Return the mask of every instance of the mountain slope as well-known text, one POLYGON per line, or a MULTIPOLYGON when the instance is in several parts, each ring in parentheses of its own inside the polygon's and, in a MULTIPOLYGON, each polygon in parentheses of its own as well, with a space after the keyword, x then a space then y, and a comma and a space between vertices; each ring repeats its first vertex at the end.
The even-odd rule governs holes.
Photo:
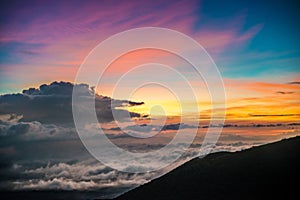
POLYGON ((197 158, 190 161, 167 174, 161 177, 122 195, 116 199, 119 200, 128 199, 132 200, 137 199, 149 200, 170 199, 172 200, 179 199, 262 199, 282 196, 285 198, 291 197, 298 194, 300 171, 300 137, 293 138, 234 153, 214 153, 202 159, 197 158))

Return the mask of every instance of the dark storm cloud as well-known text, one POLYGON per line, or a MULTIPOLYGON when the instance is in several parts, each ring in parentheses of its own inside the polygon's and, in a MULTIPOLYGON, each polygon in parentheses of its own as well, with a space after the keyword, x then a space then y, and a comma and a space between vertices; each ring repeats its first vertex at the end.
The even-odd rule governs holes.
MULTIPOLYGON (((51 123, 58 124, 71 123, 73 122, 72 109, 72 93, 74 85, 72 83, 62 82, 54 82, 49 85, 43 84, 38 89, 34 88, 23 90, 22 94, 9 94, 0 96, 0 114, 14 114, 23 116, 21 120, 25 122, 36 121, 43 123, 51 123)), ((101 122, 109 122, 113 120, 112 110, 115 110, 118 115, 125 118, 128 111, 120 109, 116 110, 115 107, 134 106, 143 104, 143 102, 133 102, 125 100, 115 100, 108 97, 104 97, 99 95, 95 95, 95 104, 98 120, 101 122)), ((79 84, 74 86, 79 90, 80 95, 86 98, 93 98, 93 90, 89 88, 89 85, 85 84, 79 84)), ((129 113, 131 117, 140 117, 140 114, 131 112, 133 113, 129 113)))

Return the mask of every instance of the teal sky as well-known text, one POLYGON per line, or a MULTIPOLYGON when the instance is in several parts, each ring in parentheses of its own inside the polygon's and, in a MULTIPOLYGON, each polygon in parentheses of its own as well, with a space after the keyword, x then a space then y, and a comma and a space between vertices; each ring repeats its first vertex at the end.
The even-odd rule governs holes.
POLYGON ((220 64, 225 68, 219 67, 225 77, 236 78, 255 78, 262 79, 265 77, 270 81, 271 77, 284 74, 288 75, 293 74, 298 74, 300 69, 299 66, 300 61, 299 57, 300 53, 299 49, 300 39, 299 41, 300 30, 299 32, 300 22, 298 10, 299 6, 296 1, 217 1, 203 1, 201 12, 203 16, 196 26, 197 29, 201 29, 202 24, 211 23, 225 27, 232 23, 239 23, 240 31, 245 31, 256 25, 261 25, 260 29, 256 35, 246 44, 241 48, 234 48, 222 53, 224 60, 221 59, 220 64))

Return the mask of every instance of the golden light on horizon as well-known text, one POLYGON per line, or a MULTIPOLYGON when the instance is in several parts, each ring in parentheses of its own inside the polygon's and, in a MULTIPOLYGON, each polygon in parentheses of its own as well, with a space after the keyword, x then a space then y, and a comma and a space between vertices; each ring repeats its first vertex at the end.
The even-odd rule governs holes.
POLYGON ((158 116, 162 115, 169 116, 180 116, 182 113, 182 106, 180 100, 169 90, 164 87, 161 87, 157 85, 146 85, 146 86, 139 88, 133 92, 133 93, 130 98, 131 101, 136 101, 138 102, 143 101, 144 103, 143 105, 130 107, 127 109, 131 112, 134 112, 141 113, 145 115, 149 115, 158 116))

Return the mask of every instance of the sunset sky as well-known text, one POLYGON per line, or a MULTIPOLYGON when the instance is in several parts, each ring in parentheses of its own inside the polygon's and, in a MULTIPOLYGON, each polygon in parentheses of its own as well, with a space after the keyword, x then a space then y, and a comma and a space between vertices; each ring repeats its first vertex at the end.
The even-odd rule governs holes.
MULTIPOLYGON (((0 57, 1 83, 0 94, 20 92, 23 88, 36 87, 43 83, 50 83, 57 80, 74 82, 77 70, 88 53, 99 43, 113 34, 132 28, 151 26, 168 28, 179 31, 195 39, 205 48, 215 61, 223 77, 227 94, 227 101, 228 117, 270 120, 297 120, 300 114, 299 101, 299 64, 300 60, 299 37, 299 19, 296 8, 291 4, 274 1, 271 6, 268 2, 259 2, 245 1, 237 3, 233 1, 163 1, 144 2, 140 1, 91 1, 87 3, 76 1, 69 3, 65 1, 53 3, 49 1, 39 3, 32 1, 32 3, 24 2, 7 3, 2 6, 1 19, 1 44, 0 57)), ((163 57, 162 53, 149 51, 132 53, 118 60, 106 76, 107 80, 116 73, 124 73, 128 66, 163 57)), ((155 104, 164 100, 169 100, 163 95, 156 95, 156 99, 151 99, 140 92, 137 100, 155 104)), ((98 92, 103 95, 109 95, 113 85, 108 85, 98 92)), ((146 88, 143 93, 159 92, 146 88)), ((177 66, 180 62, 173 58, 172 63, 177 66)), ((147 76, 146 72, 138 76, 147 76)), ((177 109, 170 106, 169 110, 177 109)), ((164 55, 166 61, 168 56, 164 55)))
MULTIPOLYGON (((296 1, 273 0, 275 1, 194 0, 138 1, 134 0, 44 1, 1 1, 0 15, 0 189, 23 190, 39 189, 88 190, 96 189, 102 192, 100 198, 113 197, 169 171, 171 167, 155 173, 148 172, 148 164, 140 165, 134 161, 129 162, 131 169, 143 169, 147 173, 128 175, 99 163, 87 151, 81 142, 74 126, 72 111, 72 88, 78 88, 87 99, 94 94, 90 86, 95 86, 96 95, 95 108, 99 123, 109 138, 121 147, 134 152, 159 149, 173 138, 184 116, 188 119, 181 128, 188 137, 196 129, 197 135, 187 155, 178 161, 178 165, 197 155, 207 129, 222 127, 223 131, 214 151, 236 151, 288 137, 299 135, 300 119, 300 21, 298 5, 296 1), (102 77, 99 85, 89 85, 89 79, 79 85, 74 84, 78 70, 91 51, 101 42, 113 35, 130 29, 143 27, 157 27, 166 28, 181 32, 200 43, 212 58, 221 74, 226 95, 226 115, 224 124, 209 124, 212 113, 221 113, 222 102, 216 102, 216 109, 212 110, 212 103, 204 81, 193 73, 190 64, 183 59, 169 52, 152 49, 146 49, 129 52, 113 61, 102 77), (169 74, 167 70, 148 67, 133 69, 137 66, 146 63, 160 63, 171 67, 184 75, 189 84, 196 89, 197 105, 200 112, 195 109, 181 79, 169 74), (135 81, 149 80, 161 77, 165 86, 171 86, 182 92, 184 98, 178 100, 172 91, 154 84, 145 86, 133 91, 131 96, 127 99, 128 89, 135 89, 135 81), (147 133, 159 131, 156 136, 147 140, 141 140, 130 137, 126 133, 137 133, 140 129, 147 133), (120 93, 115 96, 113 94, 118 79, 130 72, 129 81, 119 85, 120 93), (120 130, 111 111, 116 111, 124 122, 120 130), (161 127, 157 124, 149 124, 155 122, 166 122, 161 127), (133 126, 128 122, 133 119, 138 126, 133 126), (123 116, 128 110, 130 114, 130 119, 123 116), (182 107, 186 108, 186 112, 182 113, 182 107)), ((211 85, 212 90, 221 90, 220 85, 211 85)), ((184 45, 172 40, 170 46, 184 45)), ((90 72, 96 74, 97 67, 90 72)))

